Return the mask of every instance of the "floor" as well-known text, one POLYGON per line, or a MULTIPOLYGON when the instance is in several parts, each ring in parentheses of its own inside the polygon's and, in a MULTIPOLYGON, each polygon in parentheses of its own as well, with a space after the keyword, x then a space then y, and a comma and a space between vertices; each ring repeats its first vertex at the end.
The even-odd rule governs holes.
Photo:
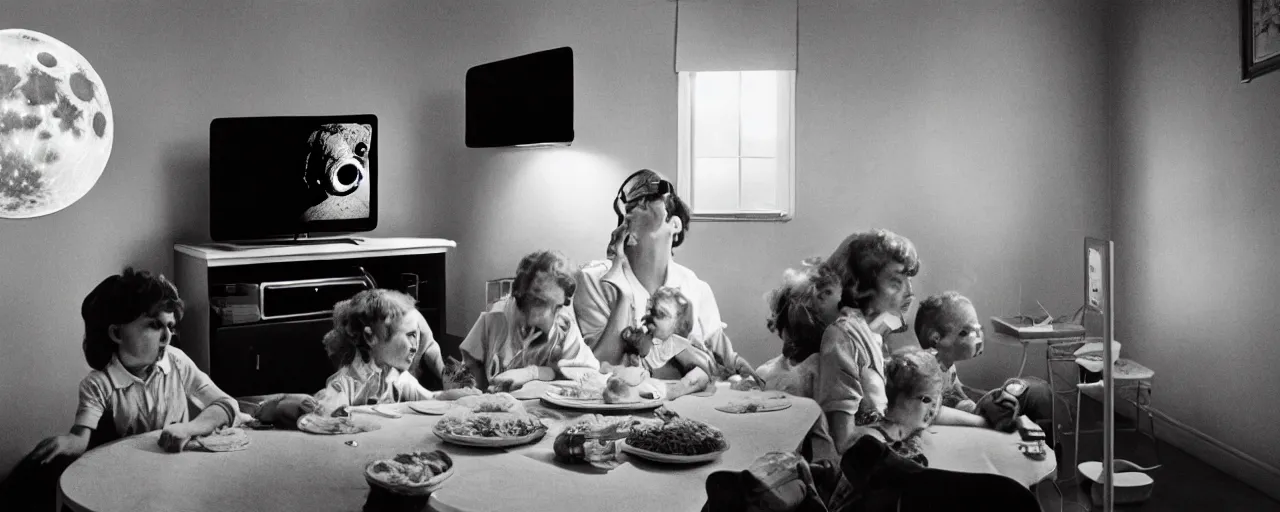
MULTIPOLYGON (((1162 512, 1166 511, 1259 512, 1280 512, 1280 503, 1252 487, 1163 442, 1159 447, 1159 463, 1163 466, 1150 474, 1156 482, 1151 499, 1140 505, 1115 507, 1117 511, 1162 512)), ((1090 498, 1076 479, 1062 479, 1058 484, 1065 496, 1060 496, 1052 485, 1043 484, 1036 487, 1043 512, 1074 512, 1102 509, 1089 506, 1090 498)), ((1118 432, 1116 438, 1116 458, 1122 458, 1144 466, 1155 465, 1156 459, 1151 438, 1131 432, 1118 432)), ((1085 435, 1080 456, 1082 460, 1099 460, 1101 451, 1101 434, 1085 435)), ((1071 477, 1074 472, 1072 466, 1073 448, 1070 437, 1065 437, 1061 447, 1060 477, 1071 477)), ((1117 418, 1117 428, 1132 428, 1129 419, 1117 418)), ((1086 408, 1085 422, 1089 421, 1089 412, 1086 408)))

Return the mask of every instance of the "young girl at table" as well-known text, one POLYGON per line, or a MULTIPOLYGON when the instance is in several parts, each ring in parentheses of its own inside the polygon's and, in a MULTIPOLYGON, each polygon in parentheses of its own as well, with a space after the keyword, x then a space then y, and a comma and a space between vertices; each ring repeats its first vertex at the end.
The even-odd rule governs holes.
POLYGON ((348 407, 365 405, 434 399, 449 400, 481 393, 475 389, 459 389, 437 392, 426 389, 408 370, 415 360, 415 355, 421 345, 419 337, 423 334, 414 299, 401 292, 384 289, 360 291, 354 296, 335 305, 333 316, 333 327, 323 340, 326 351, 338 370, 328 379, 324 388, 315 394, 313 403, 308 400, 302 409, 325 416, 346 416, 348 407))
POLYGON ((40 502, 42 510, 52 509, 58 478, 66 467, 88 449, 113 439, 162 429, 157 443, 169 452, 181 451, 189 439, 209 434, 221 427, 231 425, 237 419, 237 403, 210 380, 184 352, 170 345, 175 327, 183 313, 183 302, 175 286, 163 276, 127 268, 120 274, 103 279, 83 300, 81 311, 85 326, 83 353, 92 371, 80 382, 78 407, 70 433, 46 438, 20 463, 2 487, 3 504, 40 502), (190 412, 187 403, 193 404, 200 409, 190 412))
POLYGON ((568 260, 560 252, 543 250, 526 255, 518 264, 510 296, 497 301, 481 314, 460 346, 464 360, 480 388, 495 392, 515 390, 532 381, 575 380, 584 374, 599 372, 600 365, 590 348, 586 346, 576 321, 571 305, 576 286, 568 260))

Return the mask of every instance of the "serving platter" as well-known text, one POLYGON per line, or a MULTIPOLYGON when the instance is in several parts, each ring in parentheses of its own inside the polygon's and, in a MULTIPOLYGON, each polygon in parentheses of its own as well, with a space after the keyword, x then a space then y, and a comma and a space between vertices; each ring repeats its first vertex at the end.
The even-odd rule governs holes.
POLYGON ((545 436, 547 430, 545 427, 524 436, 512 437, 496 437, 464 436, 456 435, 433 428, 433 433, 445 442, 461 446, 491 448, 518 446, 537 442, 545 436))
POLYGON ((683 455, 665 454, 641 449, 627 444, 625 440, 620 440, 618 444, 620 450, 625 453, 655 462, 674 464, 692 464, 708 462, 718 459, 724 452, 728 451, 730 447, 728 442, 725 442, 724 447, 720 450, 706 454, 692 455, 683 455))
POLYGON ((549 390, 541 396, 541 401, 563 408, 599 412, 641 411, 658 408, 663 405, 665 401, 661 399, 643 400, 639 402, 625 403, 606 403, 600 398, 584 399, 564 396, 558 393, 549 390))

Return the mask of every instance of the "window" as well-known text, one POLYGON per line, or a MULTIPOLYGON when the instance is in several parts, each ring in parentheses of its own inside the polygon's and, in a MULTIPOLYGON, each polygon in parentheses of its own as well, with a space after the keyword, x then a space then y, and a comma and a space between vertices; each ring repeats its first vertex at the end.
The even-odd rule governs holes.
POLYGON ((679 165, 678 186, 681 197, 688 200, 693 218, 701 220, 761 220, 786 221, 792 217, 794 198, 794 71, 688 71, 679 73, 679 165))

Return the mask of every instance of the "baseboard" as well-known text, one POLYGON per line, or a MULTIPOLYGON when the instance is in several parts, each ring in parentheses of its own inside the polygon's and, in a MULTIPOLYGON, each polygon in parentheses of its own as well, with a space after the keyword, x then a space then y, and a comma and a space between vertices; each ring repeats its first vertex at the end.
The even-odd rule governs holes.
MULTIPOLYGON (((1151 408, 1154 419, 1161 424, 1156 427, 1157 437, 1162 441, 1191 455, 1213 467, 1277 500, 1280 500, 1280 469, 1257 459, 1174 418, 1155 408, 1151 408)), ((1131 407, 1116 407, 1117 415, 1131 418, 1133 411, 1131 407)))

